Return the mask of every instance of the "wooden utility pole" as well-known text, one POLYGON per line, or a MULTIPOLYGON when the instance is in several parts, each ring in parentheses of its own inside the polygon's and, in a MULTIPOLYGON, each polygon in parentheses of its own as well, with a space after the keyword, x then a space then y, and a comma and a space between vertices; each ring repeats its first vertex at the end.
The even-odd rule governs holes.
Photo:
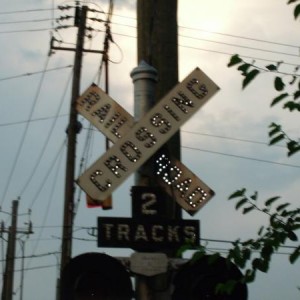
MULTIPOLYGON (((137 0, 137 22, 138 26, 137 30, 138 38, 138 63, 144 61, 156 69, 158 73, 158 82, 156 86, 155 98, 152 104, 153 105, 167 93, 172 88, 178 83, 178 69, 177 14, 177 0, 166 0, 162 1, 150 0, 149 1, 137 0)), ((170 156, 180 160, 180 133, 178 132, 163 146, 170 156)), ((181 208, 173 201, 168 201, 167 216, 172 219, 181 218, 181 208)))
MULTIPOLYGON (((78 130, 77 112, 75 106, 75 100, 79 97, 80 89, 80 83, 82 60, 85 31, 86 27, 87 5, 82 7, 76 7, 77 11, 76 15, 79 20, 75 20, 75 24, 78 24, 78 29, 75 53, 71 99, 69 123, 67 131, 68 137, 67 155, 66 164, 65 193, 64 210, 63 223, 62 242, 61 265, 61 273, 66 264, 70 261, 72 253, 72 236, 74 212, 74 184, 75 174, 76 152, 76 137, 78 130)), ((53 47, 52 49, 58 49, 53 47)))
POLYGON ((8 236, 8 243, 6 257, 6 265, 3 280, 2 300, 12 300, 13 298, 13 292, 14 270, 15 255, 16 241, 17 226, 18 206, 18 200, 14 200, 12 206, 12 220, 11 225, 8 231, 9 235, 8 236))
MULTIPOLYGON (((149 103, 141 105, 142 109, 149 109, 171 89, 178 83, 178 65, 177 32, 177 0, 166 0, 162 1, 150 0, 149 1, 137 0, 137 22, 138 26, 137 30, 138 38, 138 64, 144 61, 156 70, 158 74, 158 80, 156 87, 154 99, 148 98, 149 103)), ((171 299, 170 284, 170 274, 166 273, 149 278, 142 276, 137 276, 136 281, 136 294, 138 300, 166 300, 171 299)), ((136 185, 155 185, 154 163, 154 159, 149 159, 147 163, 142 166, 138 173, 136 185)), ((180 135, 178 131, 163 147, 170 157, 180 160, 180 135)), ((168 199, 166 209, 166 217, 170 219, 181 219, 181 209, 173 199, 168 199)), ((169 257, 173 257, 175 249, 165 252, 169 257)), ((147 111, 139 111, 137 117, 142 116, 147 111)))
MULTIPOLYGON (((13 298, 14 273, 15 260, 16 244, 17 234, 28 235, 33 233, 32 228, 32 224, 30 220, 27 229, 17 229, 18 210, 19 200, 14 200, 12 203, 11 222, 11 226, 7 228, 5 227, 4 222, 1 222, 0 237, 2 237, 4 233, 8 233, 8 239, 5 270, 3 276, 3 284, 2 295, 1 300, 12 300, 13 298)), ((22 273, 24 268, 23 262, 24 254, 24 245, 22 248, 22 273)), ((22 299, 23 278, 22 278, 20 295, 20 299, 22 299)))

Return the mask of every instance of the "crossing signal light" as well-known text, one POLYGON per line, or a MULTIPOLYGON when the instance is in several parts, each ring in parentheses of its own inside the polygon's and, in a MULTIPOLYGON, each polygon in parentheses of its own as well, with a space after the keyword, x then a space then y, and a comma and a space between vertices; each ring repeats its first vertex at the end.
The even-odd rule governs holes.
POLYGON ((248 292, 247 285, 240 282, 242 274, 236 265, 230 262, 224 258, 219 256, 214 258, 212 255, 203 255, 202 257, 196 260, 192 260, 182 266, 182 267, 175 276, 173 283, 174 285, 174 290, 172 296, 172 300, 202 300, 206 299, 215 300, 247 300, 248 296, 248 292), (234 280, 236 284, 230 294, 224 294, 216 293, 216 286, 220 283, 225 283, 230 280, 234 280))
POLYGON ((100 253, 84 253, 72 259, 66 266, 63 271, 61 281, 61 300, 130 300, 133 296, 133 292, 132 285, 129 273, 123 265, 116 259, 108 255, 100 253))

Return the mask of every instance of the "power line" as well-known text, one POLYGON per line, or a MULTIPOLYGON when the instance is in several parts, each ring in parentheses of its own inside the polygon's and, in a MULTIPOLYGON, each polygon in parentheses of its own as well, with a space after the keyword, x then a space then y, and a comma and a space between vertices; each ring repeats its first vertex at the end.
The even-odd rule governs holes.
POLYGON ((219 152, 210 150, 203 149, 192 147, 186 146, 182 146, 182 148, 204 152, 214 154, 220 155, 237 158, 243 159, 260 162, 272 164, 283 166, 296 168, 300 168, 300 166, 296 165, 289 164, 276 162, 262 159, 248 157, 237 155, 226 153, 219 152))
POLYGON ((42 19, 38 19, 26 20, 10 21, 4 21, 0 22, 0 25, 13 24, 17 24, 28 23, 43 22, 49 21, 53 20, 49 18, 46 18, 42 19))
MULTIPOLYGON (((32 255, 26 256, 15 257, 15 259, 19 259, 34 258, 39 258, 52 255, 58 254, 61 253, 57 251, 55 252, 51 252, 39 254, 32 255)), ((0 260, 0 262, 4 262, 7 260, 0 260)))
MULTIPOLYGON (((3 127, 17 125, 27 123, 31 123, 35 122, 48 120, 51 119, 56 118, 55 116, 51 116, 49 117, 44 117, 28 120, 19 121, 11 122, 4 123, 0 124, 0 127, 3 127)), ((56 117, 58 117, 59 118, 69 116, 69 114, 63 114, 56 117)))
MULTIPOLYGON (((193 49, 199 51, 203 51, 211 53, 220 54, 228 56, 232 56, 236 53, 232 53, 223 51, 209 49, 192 46, 180 44, 178 44, 178 47, 190 49, 193 49)), ((273 60, 271 59, 264 58, 252 56, 240 54, 240 57, 243 58, 262 61, 274 63, 274 58, 273 60)), ((136 36, 128 35, 129 34, 118 33, 114 32, 113 34, 118 36, 122 36, 132 38, 137 38, 136 36)), ((298 64, 293 63, 289 62, 284 62, 286 61, 282 62, 282 65, 285 65, 297 67, 300 65, 298 64)))
POLYGON ((226 36, 242 39, 259 42, 275 45, 291 47, 294 48, 299 49, 299 46, 290 44, 282 43, 271 41, 256 38, 246 37, 244 36, 231 34, 218 32, 214 31, 205 30, 203 29, 190 27, 182 26, 177 26, 180 28, 193 30, 200 31, 208 33, 217 34, 217 35, 226 36))
MULTIPOLYGON (((179 29, 185 29, 204 32, 223 36, 230 37, 252 41, 257 42, 268 44, 281 46, 294 48, 299 50, 299 46, 297 45, 290 44, 277 42, 263 39, 261 39, 239 35, 214 31, 202 29, 201 28, 191 27, 181 25, 177 25, 179 29)), ((136 26, 134 25, 125 24, 114 22, 112 22, 112 24, 129 27, 136 28, 136 26)), ((114 16, 116 16, 134 20, 136 21, 136 18, 123 16, 121 15, 114 14, 114 16)))
MULTIPOLYGON (((29 127, 29 123, 26 123, 26 125, 20 142, 17 151, 16 156, 14 160, 13 165, 10 172, 8 177, 7 178, 7 182, 4 191, 2 195, 1 206, 5 200, 9 187, 12 182, 12 177, 14 173, 21 154, 25 139, 26 138, 29 127)), ((40 93, 43 81, 44 81, 45 73, 43 72, 40 80, 36 94, 29 115, 29 119, 31 119, 40 93)), ((46 70, 49 62, 49 57, 48 55, 44 68, 44 70, 46 70)))
MULTIPOLYGON (((227 56, 231 56, 235 54, 236 53, 232 53, 221 51, 208 49, 196 47, 184 45, 178 45, 179 47, 191 49, 213 53, 227 55, 227 56)), ((240 54, 242 55, 238 55, 242 58, 245 58, 254 60, 258 60, 268 62, 274 63, 274 58, 273 60, 271 59, 261 58, 252 56, 244 55, 240 54)), ((289 62, 282 62, 283 65, 287 65, 297 67, 300 65, 298 64, 297 64, 289 62)))
MULTIPOLYGON (((207 136, 217 138, 230 140, 239 142, 254 143, 252 144, 268 145, 269 147, 269 144, 265 142, 258 141, 246 139, 237 138, 225 136, 211 134, 205 133, 195 132, 191 131, 181 130, 181 132, 186 133, 194 134, 196 135, 207 136)), ((273 145, 275 146, 283 148, 287 148, 285 146, 281 145, 273 145)))
POLYGON ((0 34, 4 34, 17 33, 32 32, 47 31, 49 31, 53 29, 54 28, 41 28, 39 29, 32 29, 16 30, 4 31, 0 31, 0 34))
MULTIPOLYGON (((11 14, 24 13, 35 12, 48 11, 52 11, 53 9, 54 8, 50 8, 46 9, 32 9, 22 10, 8 11, 4 11, 0 12, 0 15, 11 14)), ((56 11, 59 8, 55 8, 56 11)))
POLYGON ((16 75, 8 77, 2 78, 0 78, 0 81, 4 81, 18 78, 28 76, 30 76, 42 73, 46 73, 50 72, 64 69, 73 67, 73 65, 67 65, 67 66, 52 68, 41 71, 32 72, 16 75))
POLYGON ((40 163, 48 145, 52 134, 53 134, 54 129, 57 122, 58 116, 64 102, 67 91, 67 89, 70 83, 72 77, 72 73, 71 73, 68 79, 63 92, 59 106, 58 106, 56 114, 49 131, 44 143, 44 144, 38 157, 36 160, 35 165, 32 170, 32 171, 28 177, 28 179, 24 185, 24 187, 22 188, 19 196, 21 196, 29 186, 32 179, 40 163))
POLYGON ((32 200, 30 206, 29 204, 30 209, 32 208, 38 198, 39 195, 42 189, 50 174, 61 154, 63 149, 66 144, 66 139, 64 139, 64 140, 56 155, 53 160, 48 171, 45 176, 40 186, 32 200))
POLYGON ((264 49, 260 48, 253 47, 240 45, 239 44, 235 44, 219 41, 212 40, 208 39, 192 37, 188 36, 180 35, 178 36, 181 37, 193 39, 208 42, 214 43, 222 45, 231 46, 235 47, 240 48, 251 50, 259 51, 268 53, 284 55, 289 56, 295 57, 299 58, 299 54, 291 54, 286 52, 282 52, 271 50, 264 49))

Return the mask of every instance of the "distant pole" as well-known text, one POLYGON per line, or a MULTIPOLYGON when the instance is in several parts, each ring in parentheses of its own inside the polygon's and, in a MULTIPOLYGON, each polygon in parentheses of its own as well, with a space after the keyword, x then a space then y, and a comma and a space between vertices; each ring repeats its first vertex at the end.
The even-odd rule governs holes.
POLYGON ((63 224, 62 243, 61 264, 60 271, 61 275, 66 264, 70 261, 72 253, 72 237, 74 213, 74 185, 75 173, 76 151, 76 136, 78 132, 77 112, 75 106, 76 100, 79 96, 80 90, 80 82, 82 59, 85 32, 87 11, 88 7, 84 6, 82 7, 77 7, 78 12, 77 17, 80 19, 75 21, 75 25, 78 21, 78 27, 77 40, 75 52, 74 67, 71 99, 69 123, 67 131, 68 138, 67 155, 66 167, 65 190, 64 213, 63 224))
POLYGON ((2 300, 12 300, 13 298, 13 293, 14 271, 15 254, 16 244, 17 222, 18 211, 18 207, 19 201, 18 200, 14 200, 12 204, 12 219, 11 226, 9 229, 8 242, 6 258, 6 266, 3 278, 2 300))

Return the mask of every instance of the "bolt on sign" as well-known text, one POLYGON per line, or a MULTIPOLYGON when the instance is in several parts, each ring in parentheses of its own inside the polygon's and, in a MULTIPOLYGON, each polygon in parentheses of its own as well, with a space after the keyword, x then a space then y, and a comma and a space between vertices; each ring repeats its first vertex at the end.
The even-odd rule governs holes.
MULTIPOLYGON (((96 200, 101 201, 105 199, 123 182, 160 148, 185 122, 219 90, 218 86, 205 74, 198 67, 192 72, 182 82, 178 84, 165 96, 139 121, 133 125, 126 122, 126 118, 119 119, 117 123, 115 118, 119 118, 121 114, 113 118, 114 114, 110 117, 110 121, 105 121, 105 116, 107 112, 100 103, 102 99, 101 95, 97 93, 93 95, 88 93, 85 97, 80 97, 77 102, 77 106, 80 113, 83 109, 87 110, 87 114, 88 118, 92 116, 97 128, 104 131, 106 135, 109 130, 112 138, 117 142, 77 179, 78 185, 91 197, 96 200), (119 133, 123 127, 125 135, 119 133), (102 127, 96 122, 104 124, 102 127)), ((211 190, 206 191, 202 189, 191 190, 191 184, 186 180, 175 183, 182 187, 179 204, 185 208, 189 212, 196 212, 208 198, 212 196, 211 190), (203 200, 199 202, 199 194, 203 200)), ((108 99, 106 94, 105 100, 108 99)))

